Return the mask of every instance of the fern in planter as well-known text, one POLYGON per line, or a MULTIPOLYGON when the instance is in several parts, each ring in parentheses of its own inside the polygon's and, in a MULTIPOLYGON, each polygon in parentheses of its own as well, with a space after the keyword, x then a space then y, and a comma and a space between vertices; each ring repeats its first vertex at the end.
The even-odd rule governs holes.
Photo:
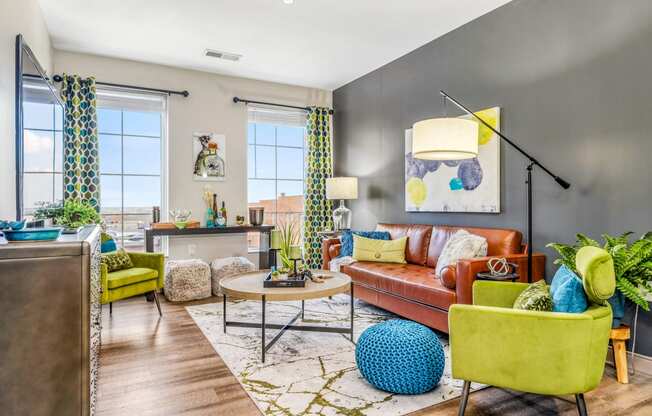
POLYGON ((551 243, 546 246, 558 251, 560 257, 553 263, 565 266, 576 273, 575 258, 577 251, 584 246, 593 246, 603 248, 612 255, 616 278, 616 287, 625 297, 645 310, 649 311, 649 305, 645 297, 647 293, 652 293, 652 232, 646 233, 639 239, 630 244, 630 237, 633 233, 627 232, 616 237, 606 234, 602 235, 603 241, 602 245, 596 241, 582 234, 577 234, 577 242, 573 245, 558 243, 551 243))
POLYGON ((56 224, 73 229, 84 225, 93 224, 101 224, 101 218, 98 212, 89 204, 85 202, 70 200, 66 200, 63 206, 63 209, 55 219, 56 224))

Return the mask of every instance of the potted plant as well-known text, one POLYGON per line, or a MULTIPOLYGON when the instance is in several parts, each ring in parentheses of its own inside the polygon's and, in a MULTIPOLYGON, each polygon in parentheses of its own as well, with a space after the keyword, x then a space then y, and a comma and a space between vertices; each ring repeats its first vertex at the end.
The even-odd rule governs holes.
POLYGON ((625 299, 628 299, 646 311, 650 310, 646 295, 652 293, 652 232, 649 232, 630 244, 630 237, 634 232, 626 232, 617 237, 606 234, 602 235, 603 243, 601 244, 583 234, 576 234, 577 239, 575 245, 570 245, 559 243, 551 243, 546 246, 556 250, 560 256, 554 263, 564 265, 571 270, 576 273, 575 258, 577 251, 584 246, 593 246, 602 248, 611 254, 614 264, 617 291, 609 301, 613 310, 613 327, 618 327, 624 315, 624 307, 625 299))
POLYGON ((36 207, 33 213, 34 220, 43 220, 46 227, 54 224, 55 219, 63 213, 63 202, 60 200, 55 202, 41 201, 35 203, 36 207))
POLYGON ((289 256, 290 246, 299 245, 300 235, 295 222, 287 219, 279 224, 278 227, 281 233, 281 246, 279 254, 284 270, 292 269, 293 263, 289 256))
POLYGON ((94 207, 87 203, 82 201, 66 200, 63 206, 63 208, 55 218, 55 224, 65 227, 65 232, 74 233, 78 232, 82 226, 90 224, 101 224, 101 217, 94 207))

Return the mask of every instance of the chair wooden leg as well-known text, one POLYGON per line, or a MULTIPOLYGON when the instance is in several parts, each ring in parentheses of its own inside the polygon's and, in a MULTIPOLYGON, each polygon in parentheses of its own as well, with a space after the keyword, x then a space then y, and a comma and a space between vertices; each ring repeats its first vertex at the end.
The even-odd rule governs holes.
POLYGON ((109 310, 111 316, 112 314, 112 302, 110 302, 109 305, 109 310))
POLYGON ((468 398, 470 393, 470 388, 471 382, 469 381, 464 381, 463 389, 459 407, 458 416, 464 416, 466 407, 468 402, 468 398))
POLYGON ((154 299, 157 307, 158 309, 159 314, 162 318, 162 313, 160 305, 159 298, 157 291, 154 291, 153 294, 154 299))
POLYGON ((582 416, 588 416, 588 414, 584 397, 582 393, 578 394, 576 394, 575 397, 579 415, 582 416))

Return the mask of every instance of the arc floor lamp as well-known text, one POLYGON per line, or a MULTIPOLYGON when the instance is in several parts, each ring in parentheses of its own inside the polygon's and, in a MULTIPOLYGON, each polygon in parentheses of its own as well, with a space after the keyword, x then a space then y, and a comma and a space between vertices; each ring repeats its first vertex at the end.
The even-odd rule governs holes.
MULTIPOLYGON (((471 120, 444 117, 419 121, 413 125, 413 145, 412 152, 414 157, 418 159, 435 160, 454 160, 475 158, 478 154, 478 124, 471 120)), ((532 182, 533 167, 537 166, 556 181, 564 189, 570 188, 570 183, 553 173, 513 141, 500 132, 457 100, 441 90, 440 93, 444 102, 449 101, 474 118, 492 131, 517 151, 529 161, 526 170, 527 198, 527 231, 528 281, 532 282, 532 258, 533 248, 532 201, 533 197, 532 182)))

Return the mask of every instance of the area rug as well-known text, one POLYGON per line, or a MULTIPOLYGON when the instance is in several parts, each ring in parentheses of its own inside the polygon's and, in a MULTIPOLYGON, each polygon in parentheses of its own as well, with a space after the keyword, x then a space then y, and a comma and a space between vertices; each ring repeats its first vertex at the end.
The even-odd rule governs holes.
MULTIPOLYGON (((228 327, 227 334, 223 334, 222 303, 187 306, 187 311, 263 414, 270 415, 402 415, 461 396, 462 382, 451 378, 448 341, 446 334, 438 333, 446 354, 446 366, 439 386, 427 394, 410 396, 393 394, 376 389, 363 379, 355 364, 355 346, 344 334, 295 331, 287 331, 267 353, 265 365, 261 363, 260 329, 228 327)), ((347 327, 349 323, 349 296, 339 295, 330 299, 306 301, 304 324, 347 327)), ((368 327, 396 316, 358 300, 355 305, 354 336, 355 340, 368 327)), ((227 319, 237 321, 261 322, 261 302, 237 301, 227 303, 227 319)), ((268 302, 266 314, 268 322, 283 324, 290 320, 300 309, 300 302, 268 302)), ((276 330, 267 330, 268 342, 275 334, 276 330)), ((474 384, 472 390, 482 387, 474 384)))

